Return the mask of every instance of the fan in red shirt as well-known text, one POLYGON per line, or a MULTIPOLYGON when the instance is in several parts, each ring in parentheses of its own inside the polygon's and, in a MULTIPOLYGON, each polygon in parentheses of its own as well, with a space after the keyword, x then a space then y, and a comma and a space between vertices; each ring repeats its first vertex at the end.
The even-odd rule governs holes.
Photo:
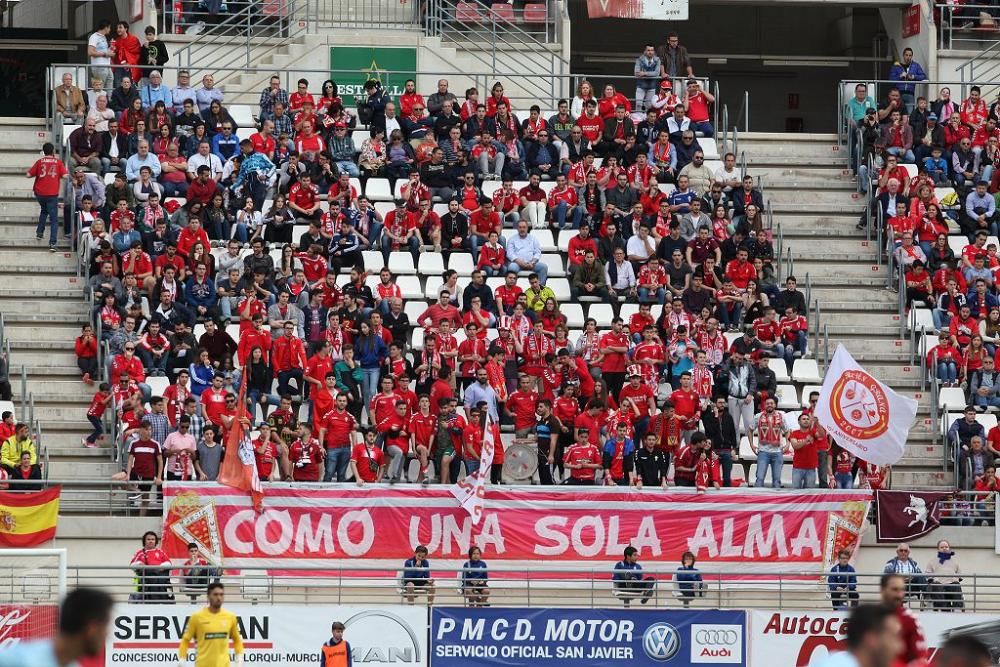
POLYGON ((364 442, 355 444, 351 453, 350 468, 353 473, 358 486, 362 486, 366 483, 376 483, 381 481, 385 472, 385 456, 382 448, 376 444, 377 432, 373 429, 369 429, 366 433, 364 442))
POLYGON ((289 458, 293 465, 292 472, 293 481, 306 482, 317 482, 322 480, 322 468, 320 464, 325 460, 325 452, 318 440, 312 437, 312 429, 308 423, 299 423, 299 438, 290 445, 289 458))
POLYGON ((609 393, 616 395, 621 389, 624 384, 626 364, 626 356, 630 347, 628 334, 622 331, 623 321, 619 316, 612 320, 612 331, 601 336, 599 343, 602 376, 608 387, 609 393))
POLYGON ((620 404, 624 404, 625 400, 629 400, 636 408, 638 413, 634 420, 635 434, 635 441, 641 440, 647 429, 651 415, 655 410, 655 393, 648 383, 643 382, 641 370, 638 364, 632 364, 628 370, 628 382, 621 390, 617 398, 620 404))
POLYGON ((686 371, 680 375, 680 388, 671 393, 670 398, 678 417, 682 420, 685 431, 695 430, 701 413, 699 396, 692 388, 692 377, 690 372, 686 371))
POLYGON ((536 421, 535 408, 540 397, 533 387, 534 380, 530 376, 523 375, 520 379, 518 389, 509 396, 503 410, 514 420, 515 434, 519 437, 526 437, 534 426, 536 421))
POLYGON ((259 437, 252 442, 254 450, 256 466, 258 471, 258 476, 261 481, 269 481, 274 471, 274 465, 278 458, 279 454, 276 443, 272 439, 270 426, 265 423, 260 425, 259 430, 259 437))
POLYGON ((748 261, 748 251, 744 248, 740 248, 737 252, 737 257, 726 265, 725 276, 731 279, 735 287, 745 291, 750 280, 757 280, 757 275, 756 270, 751 262, 748 261))
POLYGON ((565 483, 572 485, 594 485, 597 470, 603 467, 601 451, 593 441, 590 427, 581 427, 577 428, 576 442, 567 449, 563 456, 563 467, 571 472, 565 483))
POLYGON ((576 121, 576 126, 580 127, 583 135, 591 145, 596 145, 600 139, 604 128, 604 119, 597 112, 597 104, 596 100, 588 100, 585 104, 585 112, 576 121))
POLYGON ((39 218, 39 225, 36 229, 36 236, 41 238, 44 232, 45 216, 48 215, 50 227, 50 249, 54 249, 58 227, 58 199, 62 181, 69 173, 64 163, 54 155, 55 148, 52 143, 46 142, 43 147, 43 157, 36 161, 26 173, 28 177, 34 177, 33 191, 38 200, 41 211, 39 218))
POLYGON ((299 175, 298 182, 292 185, 288 193, 287 203, 296 216, 314 220, 319 220, 322 214, 320 206, 318 188, 311 183, 311 177, 307 171, 299 175))

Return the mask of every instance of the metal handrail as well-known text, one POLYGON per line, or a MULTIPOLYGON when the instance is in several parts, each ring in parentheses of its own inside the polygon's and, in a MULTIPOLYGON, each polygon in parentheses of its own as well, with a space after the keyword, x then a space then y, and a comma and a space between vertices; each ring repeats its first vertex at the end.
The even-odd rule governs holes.
MULTIPOLYGON (((741 174, 741 180, 746 177, 747 173, 747 160, 745 151, 739 153, 740 166, 741 174)), ((735 127, 734 130, 735 133, 735 127)))
POLYGON ((906 297, 905 268, 901 263, 898 270, 898 291, 899 295, 898 304, 898 313, 900 333, 899 338, 902 340, 905 336, 906 317, 905 319, 906 297))
POLYGON ((818 359, 819 339, 821 328, 821 308, 819 298, 814 303, 813 309, 814 317, 814 326, 812 331, 814 340, 814 351, 813 356, 818 359))
POLYGON ((737 113, 735 122, 736 126, 740 126, 740 120, 743 119, 743 124, 744 132, 749 132, 749 91, 744 91, 744 95, 737 113))
POLYGON ((715 125, 721 129, 721 147, 723 155, 729 151, 729 140, 728 117, 728 105, 722 105, 721 115, 722 119, 721 125, 715 125))
POLYGON ((21 412, 20 412, 22 420, 25 420, 27 412, 27 376, 26 367, 23 363, 20 370, 21 384, 20 398, 21 406, 21 412))
POLYGON ((811 302, 811 291, 812 289, 810 273, 808 271, 805 275, 805 291, 804 296, 807 304, 811 302))
POLYGON ((829 339, 828 324, 823 324, 823 337, 824 341, 823 350, 823 357, 822 368, 824 372, 828 369, 829 363, 829 358, 830 348, 829 339))
POLYGON ((931 350, 931 364, 927 374, 930 387, 931 399, 930 406, 932 426, 937 424, 937 428, 932 429, 932 443, 937 444, 938 440, 938 432, 940 427, 938 401, 939 393, 939 389, 936 377, 937 367, 937 354, 936 350, 931 350))
POLYGON ((926 327, 921 326, 919 334, 920 335, 919 356, 919 362, 921 374, 921 390, 926 392, 927 374, 926 358, 927 352, 927 346, 926 327))

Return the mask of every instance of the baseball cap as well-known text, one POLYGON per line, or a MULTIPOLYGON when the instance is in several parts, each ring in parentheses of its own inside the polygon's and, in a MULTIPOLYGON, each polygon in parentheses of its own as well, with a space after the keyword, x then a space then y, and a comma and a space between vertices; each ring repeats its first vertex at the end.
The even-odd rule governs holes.
POLYGON ((669 80, 663 79, 665 80, 662 80, 659 87, 662 89, 672 89, 672 84, 669 80))
POLYGON ((334 124, 334 128, 337 129, 345 129, 347 126, 345 122, 339 121, 334 124))

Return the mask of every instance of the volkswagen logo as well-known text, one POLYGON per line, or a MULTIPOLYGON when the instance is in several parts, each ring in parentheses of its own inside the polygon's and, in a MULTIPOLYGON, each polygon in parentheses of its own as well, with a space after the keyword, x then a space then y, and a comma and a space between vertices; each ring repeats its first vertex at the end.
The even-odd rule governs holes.
POLYGON ((642 638, 644 652, 650 659, 661 662, 668 661, 676 655, 681 647, 681 639, 679 633, 672 625, 663 622, 653 624, 646 629, 642 638))
POLYGON ((699 630, 695 635, 694 641, 700 644, 725 645, 735 645, 739 640, 739 633, 733 630, 719 629, 712 629, 710 630, 699 630))

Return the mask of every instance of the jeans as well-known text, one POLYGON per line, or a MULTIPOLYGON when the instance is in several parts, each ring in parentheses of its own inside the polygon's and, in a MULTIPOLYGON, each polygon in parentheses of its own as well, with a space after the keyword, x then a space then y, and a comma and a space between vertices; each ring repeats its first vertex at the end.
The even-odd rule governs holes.
POLYGON ((186 197, 188 186, 187 182, 175 182, 170 181, 162 183, 164 197, 186 197))
POLYGON ((783 356, 790 371, 793 362, 795 353, 798 352, 800 356, 804 356, 806 351, 807 337, 806 332, 802 331, 797 331, 795 342, 783 344, 783 356))
POLYGON ((1000 396, 986 397, 977 394, 973 396, 973 402, 976 407, 991 407, 1000 408, 1000 396))
POLYGON ((93 432, 87 436, 86 441, 89 443, 94 443, 102 436, 104 431, 102 418, 89 415, 87 417, 93 427, 93 432))
MULTIPOLYGON (((564 230, 569 207, 566 202, 561 202, 553 209, 551 217, 553 224, 558 226, 560 230, 564 230)), ((571 229, 579 229, 583 214, 583 209, 579 206, 574 206, 572 212, 572 218, 571 229)))
POLYGON ((334 163, 340 173, 346 172, 352 177, 360 177, 360 172, 358 166, 351 161, 346 160, 342 161, 337 161, 334 163))
POLYGON ((466 476, 470 476, 479 470, 480 466, 480 460, 477 458, 463 458, 464 464, 465 464, 466 476))
POLYGON ((377 390, 381 369, 378 367, 371 368, 361 367, 362 376, 361 381, 362 386, 363 402, 364 406, 368 406, 377 390))
POLYGON ((351 455, 351 446, 344 446, 342 447, 326 449, 326 456, 323 482, 328 482, 333 481, 336 476, 336 482, 341 482, 345 481, 347 471, 351 455))
MULTIPOLYGON (((414 263, 415 265, 418 260, 420 248, 420 241, 416 236, 408 238, 405 249, 408 249, 413 257, 414 263)), ((392 251, 392 240, 387 236, 382 239, 382 253, 385 264, 388 265, 389 260, 389 256, 392 251)))
POLYGON ((853 475, 848 472, 836 472, 834 476, 838 489, 853 489, 853 475))
POLYGON ((278 384, 277 389, 279 395, 290 394, 296 395, 301 395, 304 382, 303 379, 303 370, 295 368, 277 373, 278 384), (296 379, 297 391, 292 391, 288 381, 296 379))
POLYGON ((239 241, 242 244, 247 244, 249 239, 249 231, 247 225, 241 222, 235 222, 232 226, 232 238, 239 241))
POLYGON ((949 383, 953 383, 957 382, 957 364, 953 361, 939 361, 937 365, 937 379, 942 382, 949 383))
POLYGON ((948 311, 936 308, 932 310, 932 316, 934 327, 935 329, 940 330, 947 327, 950 323, 951 316, 948 311))
POLYGON ((813 469, 793 468, 792 473, 792 489, 808 489, 817 487, 817 470, 813 469))
POLYGON ((781 471, 783 464, 783 455, 779 448, 774 451, 766 451, 762 448, 758 451, 757 458, 757 462, 756 481, 755 486, 760 487, 764 487, 767 470, 771 468, 771 484, 772 488, 781 488, 781 471))
POLYGON ((694 131, 703 133, 704 137, 709 138, 714 137, 714 130, 710 122, 706 121, 694 122, 693 120, 690 124, 690 128, 694 131))
POLYGON ((169 357, 166 353, 157 358, 153 353, 141 348, 137 350, 138 355, 147 371, 150 375, 157 374, 161 374, 166 375, 166 373, 169 357))
POLYGON ((547 266, 544 262, 538 261, 532 269, 524 269, 514 262, 511 262, 508 266, 508 271, 513 271, 517 272, 528 271, 533 272, 537 274, 542 285, 546 284, 548 272, 547 266))
POLYGON ((651 108, 656 96, 656 92, 655 88, 645 89, 637 86, 635 94, 635 109, 641 111, 651 108))
POLYGON ((640 287, 638 290, 639 303, 654 303, 665 304, 665 288, 659 288, 654 291, 648 288, 640 287))
POLYGON ((731 487, 732 485, 731 474, 733 466, 733 462, 732 451, 728 449, 722 450, 715 450, 719 458, 722 475, 723 485, 725 487, 731 487))
POLYGON ((725 328, 738 326, 742 309, 742 303, 731 303, 729 304, 719 304, 717 309, 720 322, 725 328))
POLYGON ((498 152, 494 160, 492 160, 493 171, 490 170, 491 162, 487 152, 483 152, 480 156, 478 162, 480 177, 485 178, 491 174, 495 175, 496 179, 500 180, 502 173, 505 160, 505 154, 498 152))
POLYGON ((58 235, 58 208, 59 196, 46 197, 35 195, 36 199, 39 204, 40 209, 36 231, 36 236, 40 238, 43 237, 46 223, 46 215, 48 218, 50 234, 49 243, 50 246, 56 246, 58 235))
POLYGON ((902 163, 915 163, 915 157, 913 152, 910 148, 894 147, 887 147, 886 152, 890 155, 897 156, 902 163))
POLYGON ((738 398, 730 396, 728 399, 728 411, 733 421, 735 431, 739 436, 741 420, 745 430, 749 433, 752 427, 754 412, 753 414, 754 406, 753 401, 746 402, 743 398, 738 398))

